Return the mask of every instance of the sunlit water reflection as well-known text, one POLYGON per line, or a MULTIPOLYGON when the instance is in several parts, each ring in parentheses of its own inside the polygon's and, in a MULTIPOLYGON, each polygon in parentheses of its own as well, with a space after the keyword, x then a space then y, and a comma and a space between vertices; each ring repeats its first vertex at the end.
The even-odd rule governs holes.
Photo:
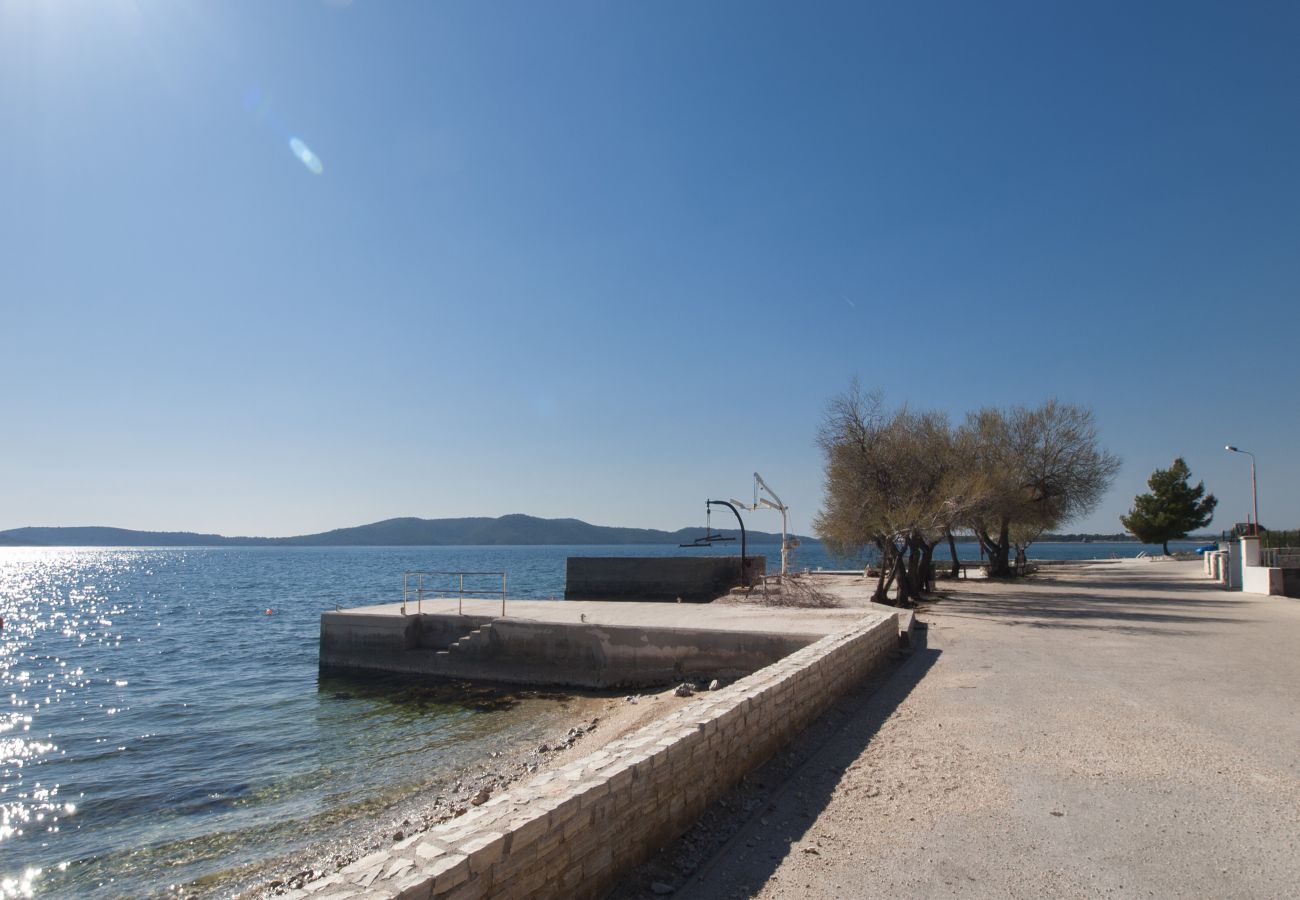
POLYGON ((562 591, 563 552, 555 550, 241 548, 134 550, 0 549, 0 895, 142 896, 303 847, 353 818, 364 817, 507 742, 531 740, 563 716, 562 704, 546 699, 480 709, 447 687, 344 681, 317 683, 319 613, 334 606, 391 600, 400 594, 400 573, 407 568, 502 568, 512 571, 515 594, 553 595, 562 591))

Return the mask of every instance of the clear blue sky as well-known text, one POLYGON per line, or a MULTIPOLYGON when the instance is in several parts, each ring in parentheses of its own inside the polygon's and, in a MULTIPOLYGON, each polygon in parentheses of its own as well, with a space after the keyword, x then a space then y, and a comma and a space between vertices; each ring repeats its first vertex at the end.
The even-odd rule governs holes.
MULTIPOLYGON (((1125 460, 1113 493, 1079 528, 1111 532, 1152 469, 1181 454, 1222 500, 1216 527, 1249 512, 1249 459, 1222 450, 1230 442, 1258 453, 1265 525, 1300 525, 1300 310, 1300 7, 1293 3, 440 3, 0 0, 0 526, 92 524, 280 536, 401 516, 530 514, 669 528, 701 522, 705 497, 747 496, 755 468, 788 500, 796 529, 807 531, 822 490, 815 431, 827 400, 855 375, 894 401, 952 411, 1058 398, 1094 407, 1105 445, 1125 460)), ((776 514, 755 514, 751 526, 776 528, 776 514)))

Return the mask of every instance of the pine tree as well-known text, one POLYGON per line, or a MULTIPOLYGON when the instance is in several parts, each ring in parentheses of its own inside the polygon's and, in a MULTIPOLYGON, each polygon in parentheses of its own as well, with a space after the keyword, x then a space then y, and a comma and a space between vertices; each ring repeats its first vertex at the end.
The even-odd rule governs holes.
POLYGON ((1204 526, 1211 521, 1218 500, 1212 495, 1206 495, 1203 481, 1192 487, 1188 484, 1190 469, 1182 458, 1176 458, 1169 469, 1155 471, 1147 482, 1151 492, 1138 495, 1128 516, 1121 516, 1121 522, 1126 529, 1144 543, 1162 543, 1165 555, 1169 555, 1168 540, 1185 537, 1190 531, 1204 526))

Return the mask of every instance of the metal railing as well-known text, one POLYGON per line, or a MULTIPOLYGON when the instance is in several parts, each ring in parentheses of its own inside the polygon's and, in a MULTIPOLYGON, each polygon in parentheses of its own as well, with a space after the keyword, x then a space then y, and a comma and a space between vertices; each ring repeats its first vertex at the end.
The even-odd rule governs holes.
POLYGON ((442 572, 406 571, 404 575, 402 614, 406 616, 408 600, 414 598, 417 605, 417 614, 422 612, 422 602, 424 595, 446 597, 454 593, 458 600, 458 613, 463 614, 463 600, 466 596, 475 597, 501 597, 501 616, 506 615, 507 574, 503 572, 442 572), (501 584, 499 589, 465 588, 465 578, 500 578, 501 584), (426 586, 425 578, 436 581, 433 586, 426 586))
POLYGON ((1280 568, 1300 568, 1300 547, 1274 547, 1260 549, 1260 565, 1265 567, 1280 568))
POLYGON ((1300 549, 1300 530, 1277 531, 1264 529, 1261 533, 1261 543, 1264 548, 1300 549))

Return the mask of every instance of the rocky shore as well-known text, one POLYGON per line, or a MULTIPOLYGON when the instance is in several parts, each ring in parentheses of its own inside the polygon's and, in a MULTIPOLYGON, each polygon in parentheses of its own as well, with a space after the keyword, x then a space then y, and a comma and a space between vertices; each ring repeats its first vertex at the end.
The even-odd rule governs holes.
POLYGON ((371 817, 347 827, 343 836, 322 842, 310 851, 288 859, 276 859, 226 874, 214 883, 190 885, 180 893, 185 897, 233 897, 242 900, 269 900, 336 872, 363 857, 465 813, 523 778, 599 749, 606 744, 687 702, 674 687, 635 695, 546 695, 561 701, 566 709, 557 715, 553 735, 539 742, 516 743, 491 752, 482 762, 447 773, 426 788, 393 805, 381 817, 371 817))

